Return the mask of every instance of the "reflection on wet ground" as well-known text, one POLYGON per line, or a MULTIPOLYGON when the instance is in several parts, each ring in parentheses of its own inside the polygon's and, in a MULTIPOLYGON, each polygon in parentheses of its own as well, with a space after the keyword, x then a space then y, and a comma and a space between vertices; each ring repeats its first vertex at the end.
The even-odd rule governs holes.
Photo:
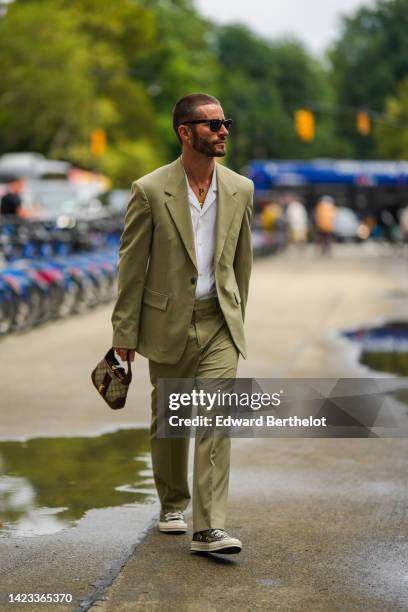
POLYGON ((408 321, 393 321, 381 326, 362 328, 343 332, 343 335, 352 340, 361 344, 361 351, 360 362, 374 370, 391 373, 403 376, 408 376, 408 321))
POLYGON ((124 429, 94 437, 81 437, 37 438, 22 442, 10 441, 0 442, 0 536, 29 536, 54 533, 73 525, 90 509, 147 503, 155 500, 154 482, 152 477, 148 429, 124 429))
MULTIPOLYGON (((408 376, 408 321, 393 321, 381 326, 374 327, 360 328, 355 330, 342 332, 346 337, 361 344, 361 349, 360 362, 373 370, 390 373, 406 377, 408 376)), ((408 404, 408 390, 402 389, 393 394, 399 401, 408 404)))

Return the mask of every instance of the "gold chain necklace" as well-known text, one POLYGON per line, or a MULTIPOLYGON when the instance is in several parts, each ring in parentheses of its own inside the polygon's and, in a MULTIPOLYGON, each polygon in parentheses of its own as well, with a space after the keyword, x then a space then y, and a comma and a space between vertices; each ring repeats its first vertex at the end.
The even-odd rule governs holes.
POLYGON ((194 184, 197 187, 199 195, 198 199, 201 209, 204 203, 205 199, 205 198, 209 189, 209 185, 207 188, 203 187, 201 187, 192 179, 190 179, 194 184))
POLYGON ((188 176, 188 175, 185 169, 184 170, 191 187, 193 187, 194 184, 198 190, 198 201, 201 208, 202 208, 208 191, 211 183, 208 184, 208 187, 203 187, 198 184, 195 180, 188 176))

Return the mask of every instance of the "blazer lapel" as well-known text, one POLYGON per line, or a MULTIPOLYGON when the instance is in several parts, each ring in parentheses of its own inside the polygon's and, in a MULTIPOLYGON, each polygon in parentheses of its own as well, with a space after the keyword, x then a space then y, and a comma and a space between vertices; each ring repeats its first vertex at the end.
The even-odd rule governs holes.
POLYGON ((186 182, 184 171, 180 157, 170 165, 167 183, 165 187, 165 192, 169 197, 166 201, 166 205, 181 237, 183 243, 196 270, 197 266, 194 239, 192 222, 186 182))
POLYGON ((231 180, 228 173, 221 164, 217 164, 217 208, 216 231, 216 243, 214 257, 214 269, 216 268, 222 252, 229 228, 236 210, 236 205, 237 201, 235 197, 237 190, 231 180))

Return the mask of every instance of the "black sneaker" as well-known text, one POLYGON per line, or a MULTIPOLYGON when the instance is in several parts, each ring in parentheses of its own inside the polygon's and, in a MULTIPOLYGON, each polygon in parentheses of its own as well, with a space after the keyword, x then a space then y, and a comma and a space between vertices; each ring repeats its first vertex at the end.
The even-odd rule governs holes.
POLYGON ((242 548, 242 542, 236 538, 231 537, 225 530, 219 529, 209 529, 207 530, 201 531, 194 533, 190 549, 193 552, 207 552, 227 554, 235 554, 240 552, 242 548))
POLYGON ((160 515, 159 526, 159 531, 167 533, 185 533, 187 530, 187 524, 185 521, 183 513, 180 511, 169 512, 163 513, 163 511, 160 515))

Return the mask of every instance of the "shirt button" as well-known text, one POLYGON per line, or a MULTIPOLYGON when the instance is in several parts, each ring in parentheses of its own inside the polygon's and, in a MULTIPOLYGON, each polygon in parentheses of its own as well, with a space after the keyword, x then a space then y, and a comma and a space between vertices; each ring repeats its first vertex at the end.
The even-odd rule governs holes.
POLYGON ((195 277, 192 277, 191 280, 191 284, 195 285, 197 280, 195 277))

